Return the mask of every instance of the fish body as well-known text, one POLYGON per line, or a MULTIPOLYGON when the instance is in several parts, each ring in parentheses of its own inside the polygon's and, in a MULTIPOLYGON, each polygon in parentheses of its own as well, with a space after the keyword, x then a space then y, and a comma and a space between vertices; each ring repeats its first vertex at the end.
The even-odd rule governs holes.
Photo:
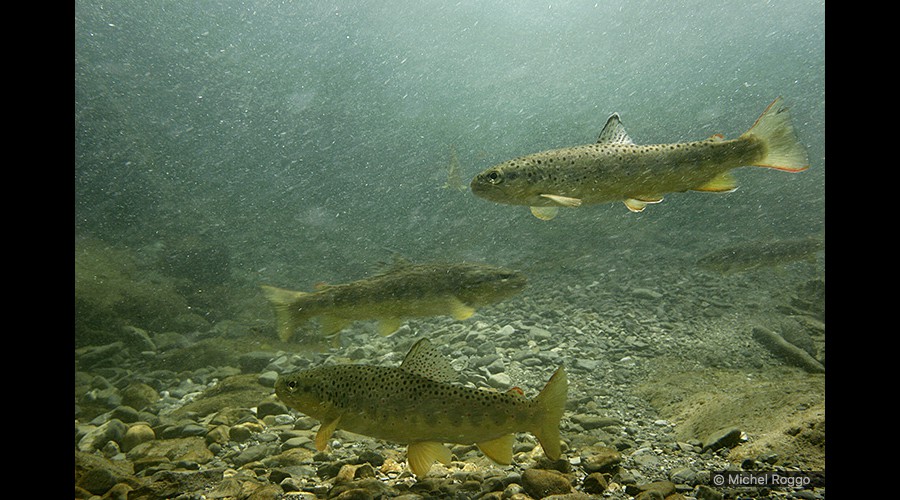
POLYGON ((821 236, 796 239, 746 242, 714 251, 698 259, 697 264, 701 268, 727 275, 765 267, 779 266, 799 261, 814 261, 816 253, 824 248, 824 240, 821 236))
POLYGON ((482 264, 468 263, 445 264, 441 263, 413 264, 404 262, 396 264, 386 272, 346 284, 322 285, 314 292, 293 291, 266 285, 262 286, 263 293, 275 309, 279 337, 286 342, 291 338, 297 328, 313 318, 318 318, 322 333, 327 336, 336 334, 353 321, 374 319, 379 321, 379 333, 386 335, 398 329, 404 318, 449 315, 460 321, 471 317, 477 308, 497 302, 513 295, 523 289, 527 281, 524 275, 516 271, 482 264))
POLYGON ((470 185, 474 195, 499 203, 530 206, 535 217, 552 219, 560 208, 623 201, 630 211, 642 211, 647 204, 661 202, 665 193, 690 191, 730 192, 737 187, 728 171, 741 166, 760 166, 796 173, 808 168, 806 151, 796 138, 788 111, 780 97, 771 103, 748 131, 735 139, 729 140, 718 134, 704 140, 680 143, 645 145, 635 144, 627 134, 617 112, 610 116, 596 143, 546 151, 520 157, 489 168, 475 176, 470 185))
POLYGON ((435 460, 450 464, 450 451, 443 443, 475 444, 490 458, 500 464, 511 464, 515 432, 534 433, 548 458, 556 459, 561 455, 559 426, 566 400, 568 383, 564 369, 559 367, 539 394, 533 398, 524 397, 519 389, 503 392, 467 387, 453 383, 457 375, 446 359, 440 356, 426 338, 413 345, 400 367, 360 365, 338 365, 318 367, 281 376, 275 383, 276 396, 287 405, 322 422, 314 441, 318 450, 324 450, 333 432, 338 428, 379 439, 408 445, 408 464, 417 477, 426 475, 435 460))

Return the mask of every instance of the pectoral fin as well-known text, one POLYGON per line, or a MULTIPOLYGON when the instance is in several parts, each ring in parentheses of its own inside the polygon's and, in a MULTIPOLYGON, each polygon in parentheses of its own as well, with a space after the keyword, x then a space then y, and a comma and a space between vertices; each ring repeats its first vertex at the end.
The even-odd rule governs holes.
POLYGON ((551 200, 561 206, 570 207, 574 208, 579 206, 582 204, 582 200, 577 198, 567 197, 558 195, 546 194, 541 194, 540 196, 551 200))
POLYGON ((327 447, 328 441, 335 431, 340 420, 340 416, 329 422, 322 422, 319 429, 316 434, 315 439, 315 445, 317 450, 322 451, 327 447))
POLYGON ((425 476, 429 472, 434 461, 439 461, 445 465, 449 465, 452 459, 452 455, 449 449, 441 443, 437 442, 425 442, 411 443, 408 447, 408 456, 407 461, 410 468, 415 475, 420 478, 425 476))
POLYGON ((508 434, 492 440, 476 443, 479 449, 488 457, 495 462, 502 465, 509 465, 512 461, 512 451, 515 438, 513 434, 508 434))

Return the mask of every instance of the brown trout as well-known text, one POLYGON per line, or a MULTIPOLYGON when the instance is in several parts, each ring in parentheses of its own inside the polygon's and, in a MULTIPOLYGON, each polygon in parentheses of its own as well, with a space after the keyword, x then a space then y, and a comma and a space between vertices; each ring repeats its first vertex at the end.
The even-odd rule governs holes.
POLYGON ((568 383, 563 366, 559 367, 536 398, 527 398, 517 387, 506 392, 472 388, 452 383, 458 375, 447 360, 424 338, 412 346, 399 367, 360 365, 337 365, 314 368, 280 376, 275 383, 276 396, 287 405, 321 422, 315 438, 315 447, 322 451, 337 428, 387 441, 408 445, 407 462, 413 473, 420 478, 427 474, 435 461, 449 465, 452 453, 443 443, 476 444, 483 453, 498 464, 507 465, 512 462, 512 450, 516 432, 530 432, 536 436, 545 454, 555 461, 561 454, 559 426, 566 402, 568 383))
POLYGON ((824 249, 824 238, 820 236, 797 239, 754 241, 745 242, 714 251, 698 259, 697 264, 701 268, 727 275, 756 269, 764 267, 776 267, 802 260, 808 262, 815 263, 816 253, 824 249))
POLYGON ((553 219, 559 208, 623 201, 629 210, 640 213, 647 204, 661 202, 665 193, 690 191, 729 192, 737 188, 729 171, 740 166, 757 166, 797 173, 808 168, 807 153, 795 135, 788 110, 780 97, 771 103, 748 131, 734 140, 726 140, 720 133, 701 141, 636 146, 627 134, 617 113, 611 114, 596 143, 546 151, 520 157, 489 168, 476 176, 471 183, 472 192, 477 196, 498 203, 529 206, 536 217, 546 220, 553 219))
POLYGON ((350 283, 334 285, 321 285, 316 292, 291 291, 262 284, 262 291, 275 310, 279 337, 285 341, 290 339, 298 327, 315 317, 319 320, 321 333, 327 336, 336 335, 352 321, 373 319, 379 321, 379 333, 386 335, 398 330, 404 318, 449 315, 458 320, 467 319, 475 313, 476 308, 498 302, 519 292, 526 284, 526 277, 517 271, 475 263, 444 264, 440 263, 416 264, 398 262, 386 272, 350 283))

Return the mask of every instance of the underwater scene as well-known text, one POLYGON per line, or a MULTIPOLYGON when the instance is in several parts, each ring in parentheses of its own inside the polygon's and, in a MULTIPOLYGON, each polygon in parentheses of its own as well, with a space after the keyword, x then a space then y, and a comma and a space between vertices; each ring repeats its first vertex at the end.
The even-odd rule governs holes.
POLYGON ((75 1, 74 195, 74 499, 667 499, 825 499, 825 8, 823 0, 728 2, 624 0, 598 1, 235 1, 75 1))

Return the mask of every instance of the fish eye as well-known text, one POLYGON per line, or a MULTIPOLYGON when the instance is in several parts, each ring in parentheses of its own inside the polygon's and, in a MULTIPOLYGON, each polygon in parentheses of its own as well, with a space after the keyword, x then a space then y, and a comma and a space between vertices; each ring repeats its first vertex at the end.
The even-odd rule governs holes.
POLYGON ((491 184, 498 184, 503 181, 502 180, 502 176, 498 171, 494 170, 494 171, 489 172, 486 177, 491 184))

